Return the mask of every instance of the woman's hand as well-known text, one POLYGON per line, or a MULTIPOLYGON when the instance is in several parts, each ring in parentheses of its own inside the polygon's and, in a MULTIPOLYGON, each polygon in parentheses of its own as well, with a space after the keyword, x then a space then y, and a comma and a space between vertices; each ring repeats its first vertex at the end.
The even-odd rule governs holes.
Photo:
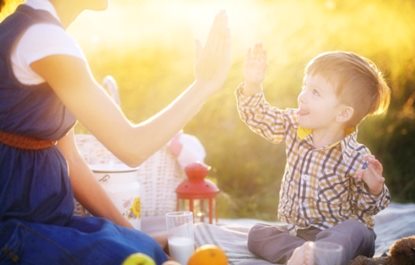
POLYGON ((262 83, 265 77, 266 67, 267 67, 266 62, 266 53, 261 44, 255 44, 254 48, 250 48, 247 53, 245 62, 244 67, 244 85, 243 94, 250 95, 259 92, 261 89, 262 83))
POLYGON ((207 41, 203 48, 199 42, 197 44, 197 55, 195 69, 195 73, 196 83, 199 83, 202 87, 206 87, 211 93, 222 87, 224 82, 226 79, 231 63, 230 32, 228 27, 227 14, 222 10, 215 18, 209 33, 207 41))

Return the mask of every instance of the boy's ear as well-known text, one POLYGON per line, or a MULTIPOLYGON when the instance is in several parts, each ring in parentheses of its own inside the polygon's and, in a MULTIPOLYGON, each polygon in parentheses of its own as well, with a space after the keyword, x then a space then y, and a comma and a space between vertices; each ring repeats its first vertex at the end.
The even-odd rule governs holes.
POLYGON ((354 108, 350 106, 346 105, 342 105, 340 110, 336 118, 337 121, 343 123, 345 123, 349 121, 352 117, 354 113, 354 108))

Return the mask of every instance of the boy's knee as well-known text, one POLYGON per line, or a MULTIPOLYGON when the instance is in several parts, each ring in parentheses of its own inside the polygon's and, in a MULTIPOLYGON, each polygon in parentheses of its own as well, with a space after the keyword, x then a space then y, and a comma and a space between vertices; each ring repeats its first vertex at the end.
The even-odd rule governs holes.
POLYGON ((257 247, 261 237, 260 236, 263 224, 256 224, 250 229, 248 233, 247 246, 250 252, 251 251, 252 253, 256 253, 257 247))
POLYGON ((368 234, 369 230, 367 226, 359 221, 355 219, 349 219, 337 225, 330 229, 324 231, 320 234, 331 233, 338 233, 342 234, 347 237, 356 238, 360 237, 365 236, 368 234))
POLYGON ((275 235, 284 232, 280 228, 273 226, 265 224, 256 224, 249 230, 247 244, 248 249, 253 253, 257 255, 264 249, 264 245, 266 245, 270 240, 275 235))
POLYGON ((270 230, 273 230, 271 226, 264 224, 256 224, 249 230, 248 235, 247 247, 252 253, 257 254, 258 250, 262 248, 262 244, 264 243, 264 239, 268 236, 271 235, 272 231, 270 230))
POLYGON ((324 230, 317 235, 317 240, 325 240, 341 244, 342 246, 347 247, 345 251, 351 253, 346 253, 346 256, 351 256, 348 258, 353 258, 356 253, 364 255, 369 256, 373 255, 374 249, 375 233, 364 224, 357 220, 351 219, 343 222, 330 229, 324 230))
POLYGON ((258 224, 251 228, 248 234, 248 239, 247 246, 250 252, 259 257, 272 263, 277 263, 286 262, 291 255, 293 250, 303 244, 304 240, 295 236, 289 234, 288 227, 284 225, 280 226, 274 226, 263 224, 258 224))
POLYGON ((375 251, 375 243, 376 235, 373 230, 369 229, 366 225, 357 220, 349 220, 347 221, 351 228, 351 236, 354 237, 350 240, 356 244, 360 243, 359 244, 360 248, 362 252, 359 254, 362 254, 368 256, 373 256, 375 251))
POLYGON ((363 240, 367 238, 372 239, 372 237, 373 233, 371 231, 366 225, 359 221, 355 219, 349 219, 351 220, 347 220, 344 222, 343 223, 349 232, 348 234, 353 238, 362 238, 363 240))

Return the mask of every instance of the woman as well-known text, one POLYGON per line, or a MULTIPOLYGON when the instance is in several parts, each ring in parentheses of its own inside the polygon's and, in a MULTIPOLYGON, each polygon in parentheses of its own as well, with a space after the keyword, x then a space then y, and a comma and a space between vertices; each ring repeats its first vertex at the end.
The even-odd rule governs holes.
MULTIPOLYGON (((151 256, 159 265, 167 259, 159 245, 150 237, 133 229, 111 202, 76 149, 73 125, 77 119, 96 136, 100 141, 122 161, 131 166, 137 166, 162 146, 194 116, 209 96, 222 87, 230 65, 230 39, 226 16, 223 12, 217 15, 212 26, 206 45, 200 50, 195 69, 195 81, 167 107, 155 116, 139 124, 130 123, 93 77, 81 50, 65 30, 83 10, 101 10, 107 7, 107 0, 28 0, 0 24, 0 264, 16 263, 21 264, 120 264, 130 253, 141 252, 151 256), (73 217, 73 195, 94 215, 99 217, 73 217)), ((8 1, 0 0, 0 8, 8 1)))

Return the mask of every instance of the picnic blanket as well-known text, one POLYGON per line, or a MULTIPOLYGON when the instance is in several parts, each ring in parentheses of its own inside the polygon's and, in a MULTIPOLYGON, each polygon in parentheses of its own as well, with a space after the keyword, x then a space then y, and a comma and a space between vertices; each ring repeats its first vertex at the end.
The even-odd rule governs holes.
MULTIPOLYGON (((198 224, 195 227, 195 240, 197 246, 208 244, 214 244, 222 248, 226 253, 228 257, 230 265, 270 265, 271 263, 265 261, 257 258, 247 249, 247 235, 250 228, 256 223, 279 224, 274 222, 269 222, 253 219, 221 219, 218 225, 198 224)), ((392 203, 388 208, 382 211, 375 216, 375 231, 377 235, 376 244, 376 251, 375 256, 379 256, 383 253, 387 251, 389 246, 397 239, 415 234, 415 204, 402 204, 392 203)), ((154 219, 143 219, 142 227, 144 231, 149 232, 157 230, 157 225, 159 228, 164 226, 164 219, 162 218, 157 221, 154 219)))

